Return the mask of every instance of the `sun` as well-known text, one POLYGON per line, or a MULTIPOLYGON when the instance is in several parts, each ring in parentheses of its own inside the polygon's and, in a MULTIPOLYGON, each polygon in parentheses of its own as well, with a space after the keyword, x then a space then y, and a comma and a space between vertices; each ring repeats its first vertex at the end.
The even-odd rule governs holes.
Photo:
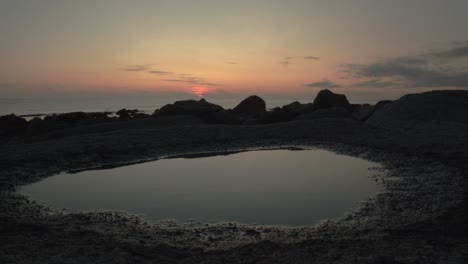
POLYGON ((194 86, 191 91, 193 92, 191 93, 199 97, 203 97, 204 95, 205 94, 206 94, 208 90, 206 86, 194 86))

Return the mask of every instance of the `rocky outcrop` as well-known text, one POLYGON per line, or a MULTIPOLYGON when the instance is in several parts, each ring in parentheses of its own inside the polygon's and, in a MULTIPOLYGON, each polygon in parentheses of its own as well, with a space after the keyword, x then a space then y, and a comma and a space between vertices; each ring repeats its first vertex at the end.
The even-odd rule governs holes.
POLYGON ((154 113, 155 116, 183 115, 201 116, 206 114, 225 110, 221 106, 207 102, 204 98, 198 101, 194 100, 187 100, 177 101, 172 104, 166 105, 159 109, 157 109, 154 113))
POLYGON ((376 103, 378 104, 372 105, 367 104, 359 105, 352 105, 353 111, 352 110, 352 115, 357 119, 361 121, 365 121, 371 117, 374 113, 386 105, 392 102, 393 101, 387 100, 383 100, 376 103))
POLYGON ((237 125, 242 123, 242 122, 240 117, 234 114, 233 114, 231 110, 223 110, 221 111, 217 111, 208 113, 201 116, 201 119, 207 123, 212 124, 218 124, 237 125))
POLYGON ((281 107, 281 108, 283 111, 288 112, 294 114, 301 114, 307 112, 309 112, 313 110, 313 104, 311 103, 301 104, 300 102, 296 101, 281 107))
POLYGON ((366 123, 382 127, 391 128, 407 127, 417 123, 429 123, 431 122, 468 124, 468 115, 465 114, 468 112, 468 91, 455 90, 453 91, 435 91, 417 94, 412 94, 406 95, 395 101, 391 102, 381 102, 375 106, 379 106, 375 112, 366 122, 366 123))
POLYGON ((234 108, 232 110, 233 113, 239 115, 257 116, 262 114, 265 113, 266 109, 266 103, 263 99, 258 96, 254 95, 252 95, 242 101, 234 108))
POLYGON ((375 106, 373 105, 368 104, 364 104, 360 105, 353 105, 352 116, 361 121, 365 121, 366 120, 373 114, 375 106))
POLYGON ((76 123, 98 120, 104 120, 108 118, 107 114, 106 112, 84 113, 86 112, 69 112, 71 113, 66 113, 55 115, 56 114, 44 117, 44 121, 54 121, 66 123, 71 123, 69 124, 76 123))
POLYGON ((327 89, 323 90, 321 90, 317 95, 313 102, 313 109, 316 110, 335 107, 342 107, 350 111, 352 107, 351 106, 345 95, 341 94, 336 94, 327 89))
POLYGON ((27 121, 24 119, 13 114, 9 114, 11 115, 0 116, 0 136, 12 136, 19 135, 23 134, 27 126, 27 121))
POLYGON ((266 112, 261 118, 258 123, 269 123, 286 122, 292 120, 297 114, 292 111, 286 111, 279 107, 277 107, 270 111, 266 112))
POLYGON ((297 116, 294 120, 308 120, 326 118, 332 118, 351 119, 355 119, 350 112, 346 109, 342 107, 334 107, 330 108, 320 109, 313 112, 302 114, 297 116))
POLYGON ((130 118, 132 117, 140 111, 136 109, 129 109, 123 108, 116 112, 115 114, 119 116, 119 118, 130 118))
POLYGON ((42 133, 51 128, 45 123, 49 123, 37 117, 36 117, 29 121, 27 126, 26 133, 24 133, 28 136, 34 136, 42 133))
POLYGON ((267 123, 286 122, 291 120, 295 118, 296 116, 313 111, 313 107, 312 103, 303 104, 297 101, 288 104, 281 107, 276 107, 270 111, 266 112, 261 118, 260 123, 267 123))

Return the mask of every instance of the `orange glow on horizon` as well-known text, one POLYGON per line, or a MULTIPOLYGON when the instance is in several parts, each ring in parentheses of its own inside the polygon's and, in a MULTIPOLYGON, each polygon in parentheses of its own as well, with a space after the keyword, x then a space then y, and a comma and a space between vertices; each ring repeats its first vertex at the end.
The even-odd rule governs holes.
POLYGON ((193 92, 191 93, 199 97, 203 97, 203 95, 207 93, 208 90, 206 86, 194 86, 191 91, 193 92))

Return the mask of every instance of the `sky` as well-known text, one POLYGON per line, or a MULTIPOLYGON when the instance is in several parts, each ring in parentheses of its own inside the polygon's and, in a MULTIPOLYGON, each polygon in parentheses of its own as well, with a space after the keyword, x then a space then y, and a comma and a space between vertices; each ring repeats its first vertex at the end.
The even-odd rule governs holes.
POLYGON ((257 94, 261 96, 271 96, 309 100, 321 89, 330 89, 356 100, 394 99, 404 94, 430 90, 468 88, 468 18, 468 0, 328 0, 324 1, 302 0, 152 0, 125 1, 121 0, 82 1, 60 0, 0 0, 0 97, 29 97, 69 95, 102 95, 155 94, 203 97, 257 94))

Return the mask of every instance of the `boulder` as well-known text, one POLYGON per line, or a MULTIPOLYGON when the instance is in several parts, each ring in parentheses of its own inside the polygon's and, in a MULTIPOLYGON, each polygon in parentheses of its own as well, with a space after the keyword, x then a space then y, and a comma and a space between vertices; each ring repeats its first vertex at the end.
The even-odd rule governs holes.
POLYGON ((353 105, 353 109, 352 114, 355 118, 361 121, 365 121, 366 120, 371 116, 374 111, 375 107, 376 106, 368 104, 364 104, 362 105, 353 105))
POLYGON ((374 108, 374 112, 381 109, 383 107, 388 104, 392 102, 391 100, 384 100, 380 101, 376 104, 374 108))
POLYGON ((11 115, 0 116, 0 136, 14 136, 23 134, 27 127, 27 121, 23 118, 17 116, 13 114, 9 114, 11 115))
POLYGON ((48 127, 44 124, 47 123, 40 118, 36 117, 29 121, 27 126, 26 133, 24 133, 28 136, 32 136, 37 135, 46 131, 48 127))
POLYGON ((353 107, 352 115, 357 119, 364 122, 365 121, 371 117, 374 113, 386 105, 392 102, 393 101, 387 100, 381 100, 383 101, 379 101, 376 105, 362 104, 364 105, 352 105, 353 107))
POLYGON ((297 114, 295 111, 291 110, 287 111, 282 108, 276 107, 271 111, 267 112, 263 115, 259 121, 259 123, 267 123, 286 122, 292 120, 297 114))
POLYGON ((154 115, 158 116, 179 115, 186 115, 201 116, 210 113, 225 110, 221 106, 207 102, 204 98, 198 101, 194 100, 187 100, 177 101, 172 104, 169 104, 162 107, 154 112, 154 115))
POLYGON ((258 96, 254 95, 252 95, 242 101, 233 109, 232 110, 233 113, 238 115, 253 116, 258 116, 266 112, 266 103, 263 99, 258 96))
POLYGON ((395 101, 391 102, 385 101, 379 102, 376 106, 376 111, 366 122, 366 123, 382 127, 391 128, 406 127, 414 125, 416 123, 428 123, 428 122, 468 124, 468 91, 458 90, 445 90, 443 91, 434 91, 417 94, 412 94, 406 95, 395 101))
POLYGON ((139 111, 140 110, 134 109, 129 109, 123 108, 116 112, 115 114, 119 116, 119 118, 130 118, 135 116, 139 111))
POLYGON ((299 114, 313 110, 313 104, 309 103, 305 104, 301 104, 300 102, 296 101, 284 106, 280 109, 282 110, 293 114, 299 114))
POLYGON ((136 118, 141 119, 151 117, 151 115, 143 113, 135 113, 132 117, 132 118, 136 118))
POLYGON ((336 94, 327 89, 323 90, 321 90, 317 95, 313 102, 313 109, 316 110, 335 107, 342 107, 350 111, 352 107, 351 106, 345 95, 341 94, 336 94))

